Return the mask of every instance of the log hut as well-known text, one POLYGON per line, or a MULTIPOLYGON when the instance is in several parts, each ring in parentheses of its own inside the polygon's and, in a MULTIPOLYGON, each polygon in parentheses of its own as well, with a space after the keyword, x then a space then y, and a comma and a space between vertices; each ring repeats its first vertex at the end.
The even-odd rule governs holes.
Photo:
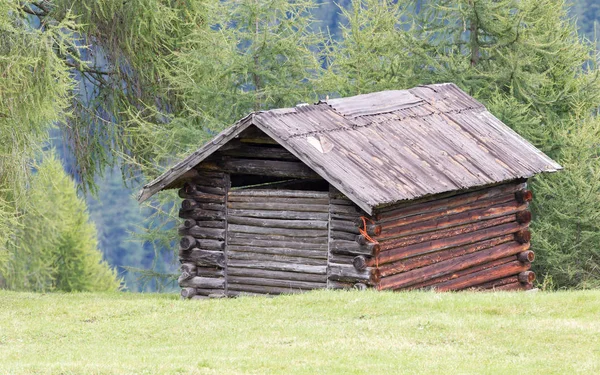
POLYGON ((534 259, 529 233, 531 191, 527 189, 527 179, 538 173, 558 171, 561 167, 487 111, 484 106, 452 84, 433 84, 407 90, 389 91, 321 101, 315 104, 251 113, 143 188, 138 200, 142 202, 163 189, 178 189, 182 200, 179 251, 181 297, 198 299, 253 294, 295 293, 315 289, 374 288, 378 290, 408 290, 430 288, 440 291, 475 290, 523 290, 531 288, 535 277, 529 266, 534 259))

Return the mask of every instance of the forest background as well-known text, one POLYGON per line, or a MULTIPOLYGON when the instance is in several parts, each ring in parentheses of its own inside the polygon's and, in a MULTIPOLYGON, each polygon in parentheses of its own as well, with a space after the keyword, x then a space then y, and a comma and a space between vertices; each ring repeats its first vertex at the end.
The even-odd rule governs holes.
MULTIPOLYGON (((496 115, 569 169, 560 176, 535 180, 536 203, 532 211, 545 219, 534 223, 534 240, 542 286, 549 288, 600 286, 600 231, 600 169, 597 150, 599 89, 594 42, 600 23, 600 6, 593 0, 576 0, 569 8, 565 2, 536 0, 519 10, 520 22, 528 26, 521 33, 513 21, 515 1, 466 1, 448 2, 408 1, 406 6, 363 0, 364 11, 357 11, 357 1, 241 1, 224 1, 220 7, 211 7, 210 2, 112 1, 39 1, 21 7, 11 0, 0 0, 0 5, 19 13, 46 38, 27 53, 14 54, 25 59, 46 59, 35 72, 31 79, 32 91, 52 98, 49 102, 31 95, 41 114, 21 113, 12 119, 37 124, 18 145, 38 144, 41 148, 23 153, 22 163, 12 170, 0 163, 3 205, 26 201, 37 207, 16 203, 16 216, 0 217, 0 226, 18 228, 5 238, 4 261, 0 255, 0 288, 44 290, 87 290, 115 288, 115 269, 128 291, 162 290, 166 282, 151 277, 174 272, 172 233, 172 194, 141 208, 134 197, 143 182, 251 110, 287 106, 329 95, 349 95, 386 89, 406 88, 423 83, 453 81, 485 103, 496 115), (56 250, 36 259, 41 242, 56 250), (32 230, 41 222, 40 215, 56 225, 32 230), (86 206, 97 233, 87 224, 86 206), (46 124, 56 122, 45 141, 46 124), (576 19, 579 38, 569 18, 576 19), (473 41, 472 26, 481 34, 473 41), (414 26, 427 24, 432 32, 414 26), (528 62, 518 67, 514 59, 528 62), (261 20, 279 19, 270 25, 261 20), (19 197, 18 190, 32 192, 19 197), (101 249, 104 264, 95 248, 101 249)), ((32 42, 15 37, 0 41, 0 69, 10 73, 11 47, 32 42)), ((0 122, 4 105, 11 110, 9 90, 0 95, 0 122)), ((9 33, 16 30, 9 12, 0 29, 9 33)))

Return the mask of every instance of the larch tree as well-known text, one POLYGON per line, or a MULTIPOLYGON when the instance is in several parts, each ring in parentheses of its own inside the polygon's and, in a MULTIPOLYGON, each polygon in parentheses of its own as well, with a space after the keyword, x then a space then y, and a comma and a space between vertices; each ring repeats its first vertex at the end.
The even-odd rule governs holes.
POLYGON ((330 65, 322 84, 323 90, 348 95, 393 88, 397 89, 435 82, 453 82, 481 101, 499 118, 564 166, 565 170, 554 175, 536 177, 531 185, 537 198, 531 207, 534 214, 532 247, 539 255, 535 268, 541 276, 547 275, 546 284, 552 287, 586 287, 599 285, 600 250, 599 241, 600 225, 596 219, 600 208, 600 162, 598 156, 596 107, 600 101, 600 85, 593 47, 579 37, 573 20, 569 18, 567 4, 561 0, 533 0, 529 1, 501 0, 418 1, 400 2, 373 0, 355 0, 351 10, 344 10, 350 24, 342 29, 343 39, 333 46, 329 59, 330 65))

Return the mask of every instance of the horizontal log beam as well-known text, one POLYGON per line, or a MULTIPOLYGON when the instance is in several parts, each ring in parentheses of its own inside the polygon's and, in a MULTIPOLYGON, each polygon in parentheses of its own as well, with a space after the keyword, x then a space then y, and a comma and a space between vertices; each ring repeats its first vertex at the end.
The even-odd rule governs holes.
POLYGON ((227 269, 228 277, 235 276, 269 279, 287 280, 294 281, 303 281, 319 283, 324 283, 328 280, 325 274, 304 273, 285 271, 268 270, 249 268, 241 268, 235 267, 230 264, 227 269))
MULTIPOLYGON (((356 222, 352 221, 347 221, 335 219, 332 218, 330 221, 331 231, 338 231, 351 233, 356 235, 360 234, 359 226, 356 222)), ((381 234, 381 226, 377 225, 372 225, 368 224, 367 227, 367 233, 371 236, 376 236, 381 234)), ((362 229, 362 222, 360 226, 362 229)))
MULTIPOLYGON (((448 211, 454 208, 462 206, 473 207, 468 205, 474 202, 478 202, 500 196, 508 196, 518 190, 522 189, 524 184, 510 183, 498 186, 461 194, 454 194, 448 197, 442 198, 430 198, 422 202, 408 202, 400 206, 391 206, 387 208, 378 209, 374 217, 376 221, 385 221, 391 219, 395 220, 414 215, 421 215, 430 212, 440 211, 441 212, 448 211)), ((509 200, 515 198, 507 198, 509 200)))
MULTIPOLYGON (((380 270, 383 276, 399 273, 426 266, 450 259, 482 250, 508 242, 513 241, 513 235, 505 235, 471 244, 447 249, 409 258, 386 264, 380 266, 380 270)), ((373 257, 367 261, 367 266, 373 266, 377 263, 373 257)))
POLYGON ((292 237, 281 235, 248 233, 234 232, 228 231, 228 239, 229 243, 233 243, 252 246, 271 247, 308 248, 314 250, 327 249, 327 238, 315 237, 292 237), (298 246, 298 245, 306 244, 306 246, 298 246))
POLYGON ((526 290, 530 290, 534 287, 533 286, 532 284, 526 284, 519 282, 514 282, 516 283, 512 283, 499 286, 494 289, 497 291, 511 291, 526 290))
POLYGON ((225 266, 225 256, 223 252, 219 251, 204 250, 195 248, 189 251, 184 251, 179 254, 180 259, 188 263, 192 263, 198 266, 208 267, 212 266, 224 268, 225 266))
POLYGON ((360 271, 355 269, 353 265, 329 264, 328 274, 328 279, 336 281, 351 282, 355 283, 358 282, 364 282, 370 285, 374 285, 378 283, 380 279, 379 271, 375 268, 368 268, 364 270, 360 271))
POLYGON ((259 294, 277 295, 286 294, 296 294, 301 292, 307 289, 297 288, 293 288, 275 287, 269 286, 249 285, 233 283, 228 283, 228 290, 234 293, 237 292, 247 292, 259 294))
POLYGON ((353 259, 356 257, 353 255, 348 255, 340 254, 330 253, 328 259, 328 263, 333 263, 350 265, 353 264, 353 259))
POLYGON ((196 201, 199 203, 225 203, 225 195, 211 194, 199 192, 190 193, 190 194, 180 191, 179 194, 180 198, 183 198, 196 201))
POLYGON ((225 237, 225 230, 218 228, 208 228, 197 226, 187 229, 187 230, 190 235, 197 239, 204 239, 223 240, 225 237))
POLYGON ((326 221, 329 217, 329 213, 319 212, 303 212, 285 211, 263 210, 251 210, 229 209, 227 215, 241 217, 249 217, 271 219, 307 220, 313 220, 326 221))
POLYGON ((322 229, 326 230, 328 227, 328 221, 308 220, 293 220, 275 219, 253 218, 238 216, 232 216, 230 213, 227 219, 229 224, 235 224, 259 227, 293 229, 322 229))
POLYGON ((515 283, 518 283, 518 275, 511 275, 513 276, 506 277, 499 279, 494 280, 481 284, 475 286, 474 288, 478 290, 494 289, 503 285, 515 283))
POLYGON ((309 281, 287 280, 275 279, 259 278, 236 276, 228 276, 228 284, 251 285, 258 285, 275 287, 288 288, 308 290, 317 289, 325 289, 327 285, 326 282, 313 282, 309 281))
POLYGON ((184 223, 178 228, 178 232, 179 236, 192 235, 191 230, 191 229, 195 227, 208 228, 221 229, 225 229, 226 225, 226 221, 194 221, 198 225, 190 228, 186 228, 184 223))
POLYGON ((328 212, 328 205, 296 204, 279 203, 259 202, 228 202, 226 206, 230 209, 257 210, 261 210, 303 212, 328 212))
POLYGON ((228 244, 228 251, 243 252, 251 254, 261 254, 280 255, 294 257, 306 258, 323 259, 327 259, 327 250, 311 250, 299 249, 287 248, 267 247, 263 247, 249 246, 228 244))
POLYGON ((299 238, 308 237, 313 237, 327 238, 328 232, 326 229, 299 229, 277 228, 269 228, 254 226, 243 225, 233 224, 228 224, 228 232, 245 233, 263 234, 274 235, 279 235, 289 237, 295 237, 299 238))
POLYGON ((221 155, 233 157, 251 158, 264 159, 269 159, 291 161, 298 161, 298 158, 282 147, 265 147, 246 145, 240 144, 240 147, 235 148, 223 151, 218 151, 221 155))
POLYGON ((458 271, 506 257, 517 254, 528 249, 529 244, 517 244, 513 242, 509 242, 484 250, 447 260, 428 266, 389 276, 387 276, 382 272, 382 279, 378 286, 379 290, 392 289, 400 289, 430 279, 443 276, 458 271))
POLYGON ((330 252, 339 254, 356 255, 369 255, 369 256, 378 254, 380 250, 380 245, 373 243, 368 243, 364 245, 361 245, 355 241, 331 240, 330 243, 330 252))
POLYGON ((386 251, 383 251, 384 245, 382 243, 382 251, 378 257, 379 264, 383 264, 393 262, 401 259, 433 252, 455 247, 466 245, 516 232, 524 227, 516 222, 510 222, 508 223, 494 226, 490 228, 486 228, 456 235, 448 238, 443 238, 415 244, 386 251))
POLYGON ((231 260, 228 264, 228 272, 231 267, 238 268, 251 268, 264 270, 293 272, 325 275, 327 271, 327 266, 301 265, 275 262, 257 261, 235 260, 231 260))
POLYGON ((446 291, 463 289, 497 279, 520 273, 529 269, 531 264, 517 261, 513 261, 508 263, 488 269, 470 274, 451 280, 435 285, 435 290, 441 292, 446 291))
POLYGON ((304 257, 299 257, 275 254, 254 253, 246 252, 239 252, 228 249, 227 255, 228 261, 240 260, 245 261, 268 261, 302 265, 326 266, 327 262, 325 259, 321 259, 304 257))
POLYGON ((197 276, 210 277, 222 277, 224 276, 224 272, 223 268, 213 267, 197 267, 197 276))
POLYGON ((274 160, 246 159, 240 158, 229 158, 214 162, 208 161, 203 163, 203 167, 215 170, 219 170, 233 174, 242 174, 292 178, 320 178, 320 176, 310 168, 301 162, 284 161, 274 160))
POLYGON ((210 278, 197 276, 192 278, 193 279, 186 280, 180 284, 181 287, 200 288, 212 288, 216 289, 219 288, 223 288, 225 284, 225 278, 210 278))
POLYGON ((197 221, 208 221, 221 220, 225 220, 226 216, 224 211, 216 211, 200 209, 193 209, 191 210, 180 210, 179 217, 188 219, 193 219, 197 221))

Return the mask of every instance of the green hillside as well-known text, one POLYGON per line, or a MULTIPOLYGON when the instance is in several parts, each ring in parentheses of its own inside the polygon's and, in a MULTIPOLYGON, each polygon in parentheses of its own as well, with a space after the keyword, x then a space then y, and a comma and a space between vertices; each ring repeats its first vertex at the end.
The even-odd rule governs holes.
POLYGON ((321 291, 300 295, 271 298, 245 298, 203 301, 183 301, 171 294, 33 294, 2 291, 0 295, 0 373, 5 374, 281 374, 545 374, 599 374, 600 367, 600 291, 542 293, 460 293, 456 294, 412 293, 344 292, 321 291))

